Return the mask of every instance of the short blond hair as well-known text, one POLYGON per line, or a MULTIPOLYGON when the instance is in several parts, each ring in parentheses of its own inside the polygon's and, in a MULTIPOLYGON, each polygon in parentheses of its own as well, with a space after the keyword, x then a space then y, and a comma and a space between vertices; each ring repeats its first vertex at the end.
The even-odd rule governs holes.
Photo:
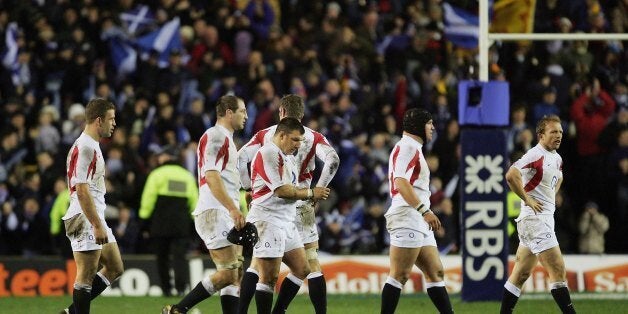
POLYGON ((556 122, 560 124, 561 122, 560 118, 556 115, 545 115, 537 124, 536 131, 537 135, 543 134, 544 133, 548 123, 552 122, 556 122))

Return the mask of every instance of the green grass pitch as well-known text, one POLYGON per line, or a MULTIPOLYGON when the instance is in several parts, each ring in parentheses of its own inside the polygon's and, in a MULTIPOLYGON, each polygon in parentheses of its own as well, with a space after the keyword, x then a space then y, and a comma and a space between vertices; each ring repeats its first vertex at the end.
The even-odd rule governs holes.
MULTIPOLYGON (((154 314, 159 313, 162 306, 169 303, 176 303, 180 298, 150 297, 98 297, 92 304, 90 313, 99 314, 107 314, 111 313, 122 314, 154 314)), ((1 313, 57 313, 71 302, 71 296, 63 297, 20 297, 0 298, 1 313)), ((379 313, 380 301, 380 295, 334 295, 329 297, 328 304, 328 313, 356 314, 379 313)), ((628 298, 606 299, 597 299, 583 295, 573 294, 575 309, 580 313, 628 313, 628 298)), ((514 313, 561 313, 549 294, 546 295, 532 295, 524 296, 517 305, 514 313)), ((417 295, 405 295, 401 297, 397 311, 398 314, 411 313, 437 313, 428 296, 422 294, 417 295)), ((477 313, 486 314, 499 312, 499 302, 462 302, 458 296, 454 295, 452 301, 456 313, 477 313)), ((220 313, 219 297, 214 296, 198 305, 195 310, 188 312, 199 314, 220 313)), ((300 295, 294 300, 289 308, 288 313, 313 313, 313 309, 307 296, 300 295)), ((253 301, 248 313, 255 313, 255 305, 253 301)))

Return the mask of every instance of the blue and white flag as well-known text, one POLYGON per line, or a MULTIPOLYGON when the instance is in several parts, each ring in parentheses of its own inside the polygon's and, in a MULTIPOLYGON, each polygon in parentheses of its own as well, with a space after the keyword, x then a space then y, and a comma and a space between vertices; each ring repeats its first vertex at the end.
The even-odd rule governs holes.
POLYGON ((8 24, 8 26, 5 35, 5 43, 6 49, 2 55, 2 63, 5 68, 9 70, 13 70, 17 66, 18 60, 18 45, 17 41, 18 33, 18 26, 16 22, 12 22, 8 24))
POLYGON ((147 5, 139 5, 132 10, 120 13, 119 17, 125 27, 128 34, 132 36, 145 30, 155 25, 156 21, 153 13, 147 5))
POLYGON ((479 17, 457 7, 456 7, 444 2, 443 7, 444 11, 445 37, 454 44, 460 47, 470 49, 478 47, 479 27, 479 17))
POLYGON ((170 52, 174 50, 183 51, 183 46, 181 40, 179 31, 180 27, 180 21, 178 17, 160 27, 161 28, 146 35, 138 38, 136 44, 142 52, 142 58, 146 59, 151 51, 155 51, 159 52, 159 67, 164 67, 168 66, 170 52))
POLYGON ((119 76, 124 76, 130 73, 135 72, 136 68, 137 53, 135 49, 127 42, 120 38, 113 38, 109 40, 110 54, 113 64, 119 76))

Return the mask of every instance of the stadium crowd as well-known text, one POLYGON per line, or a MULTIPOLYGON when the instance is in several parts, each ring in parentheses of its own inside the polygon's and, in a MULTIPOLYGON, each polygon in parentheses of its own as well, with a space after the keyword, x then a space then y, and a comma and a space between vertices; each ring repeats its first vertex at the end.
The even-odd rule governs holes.
MULTIPOLYGON (((247 101, 248 118, 244 132, 235 134, 239 147, 258 131, 277 122, 277 99, 290 92, 307 99, 304 124, 326 135, 340 156, 340 168, 331 184, 332 196, 319 204, 320 250, 335 254, 381 254, 387 251, 388 242, 384 216, 388 204, 386 173, 390 148, 400 137, 400 120, 406 108, 419 106, 432 112, 437 137, 425 147, 431 175, 432 207, 444 226, 436 235, 442 255, 459 251, 458 179, 460 127, 457 122, 457 82, 477 78, 477 50, 460 48, 444 36, 443 1, 473 11, 476 1, 406 0, 357 1, 191 0, 81 0, 7 0, 0 3, 0 51, 3 63, 0 75, 0 204, 0 255, 35 256, 70 252, 60 219, 67 208, 68 197, 64 171, 68 149, 84 128, 84 104, 93 97, 107 98, 117 105, 117 126, 112 138, 102 143, 107 167, 107 214, 123 254, 150 252, 145 222, 137 217, 146 176, 157 166, 156 155, 166 148, 178 147, 180 163, 196 175, 196 140, 216 121, 214 105, 221 95, 234 94, 247 101), (115 60, 114 37, 140 38, 177 17, 182 45, 161 56, 158 50, 138 54, 134 70, 122 69, 115 60), (149 8, 150 20, 140 20, 137 8, 149 8), (17 28, 13 42, 9 43, 12 22, 17 28)), ((578 238, 585 213, 585 204, 596 209, 610 221, 605 243, 590 252, 628 253, 628 239, 620 231, 628 221, 628 52, 621 41, 553 41, 496 43, 490 50, 490 78, 510 82, 512 123, 508 128, 508 150, 514 160, 536 143, 534 125, 545 114, 559 114, 565 131, 560 151, 564 161, 565 182, 557 200, 556 229, 564 253, 579 253, 578 238)), ((550 0, 536 2, 534 32, 626 33, 628 26, 628 0, 550 0)), ((190 251, 201 249, 199 238, 190 243, 190 251)))

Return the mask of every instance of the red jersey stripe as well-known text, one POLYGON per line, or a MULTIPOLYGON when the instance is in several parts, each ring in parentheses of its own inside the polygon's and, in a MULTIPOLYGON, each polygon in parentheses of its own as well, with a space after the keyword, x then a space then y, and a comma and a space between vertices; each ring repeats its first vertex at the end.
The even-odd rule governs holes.
POLYGON ((75 186, 71 186, 71 181, 72 177, 76 175, 76 169, 78 158, 78 153, 79 151, 77 146, 74 146, 73 150, 72 151, 69 165, 67 174, 68 184, 69 189, 71 193, 75 191, 76 190, 75 186))
POLYGON ((248 146, 257 145, 264 145, 264 138, 268 131, 268 129, 264 129, 256 133, 256 134, 254 137, 253 141, 251 141, 248 145, 248 146))
POLYGON ((95 175, 97 159, 97 155, 96 151, 94 151, 92 160, 88 168, 87 174, 87 178, 85 179, 89 179, 90 175, 90 171, 91 173, 91 177, 93 180, 94 173, 95 175))
POLYGON ((391 169, 391 172, 389 180, 390 182, 390 186, 391 196, 393 197, 398 194, 398 190, 396 188, 394 181, 393 173, 396 166, 396 162, 400 151, 400 146, 396 146, 396 147, 393 153, 393 159, 392 161, 393 165, 393 169, 391 169))
POLYGON ((202 171, 204 164, 204 154, 206 146, 208 141, 208 137, 206 133, 204 134, 203 134, 199 141, 197 152, 198 167, 199 187, 206 183, 206 180, 205 175, 202 171))
POLYGON ((215 164, 218 164, 219 160, 223 159, 221 170, 224 170, 229 160, 229 138, 225 136, 225 140, 223 144, 219 150, 216 159, 215 164))
POLYGON ((320 143, 326 145, 328 145, 321 133, 313 132, 314 138, 312 146, 303 161, 299 173, 299 180, 300 182, 313 177, 312 176, 311 172, 306 172, 308 166, 311 160, 314 156, 316 151, 316 145, 320 143))
POLYGON ((410 184, 413 185, 418 178, 420 173, 421 168, 419 160, 419 153, 418 150, 409 163, 406 171, 413 167, 414 168, 412 174, 410 178, 410 184))
POLYGON ((252 197, 252 199, 256 199, 265 195, 266 195, 271 192, 269 187, 265 185, 266 186, 264 186, 253 194, 252 197))
POLYGON ((283 173, 284 161, 281 155, 281 154, 278 153, 278 170, 280 179, 283 179, 283 173))
POLYGON ((539 158, 539 159, 524 166, 523 169, 530 168, 528 169, 533 169, 536 171, 534 175, 530 181, 525 185, 524 189, 527 193, 528 192, 532 190, 538 186, 542 180, 543 176, 543 168, 544 156, 543 156, 539 158))
POLYGON ((265 171, 263 157, 262 155, 258 153, 258 155, 255 159, 255 161, 252 167, 252 181, 256 180, 257 175, 261 176, 262 179, 268 183, 270 183, 270 181, 265 171))

